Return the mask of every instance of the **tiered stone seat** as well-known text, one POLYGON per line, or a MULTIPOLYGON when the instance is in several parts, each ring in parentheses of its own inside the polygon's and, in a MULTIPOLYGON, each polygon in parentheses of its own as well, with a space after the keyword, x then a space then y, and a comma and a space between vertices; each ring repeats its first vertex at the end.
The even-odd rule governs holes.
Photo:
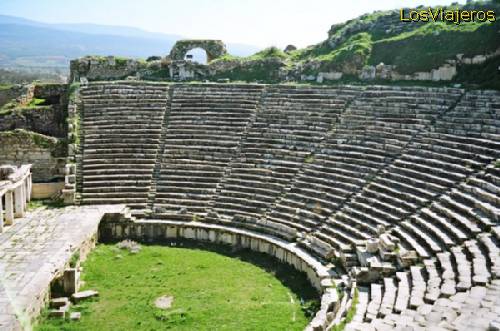
POLYGON ((252 85, 235 86, 213 85, 174 86, 172 93, 172 100, 168 117, 159 177, 156 184, 156 195, 154 199, 154 218, 172 218, 177 214, 190 220, 194 214, 204 216, 209 208, 209 204, 225 171, 233 157, 236 157, 241 139, 256 113, 259 102, 261 98, 262 86, 252 85))
POLYGON ((464 253, 462 247, 452 247, 451 251, 454 257, 456 268, 458 273, 457 278, 458 283, 456 287, 457 291, 465 291, 471 288, 472 284, 472 280, 471 276, 472 274, 471 267, 471 263, 467 257, 464 253))
MULTIPOLYGON (((216 197, 213 210, 220 219, 231 219, 236 215, 252 219, 257 219, 263 215, 266 209, 270 208, 278 197, 285 192, 286 188, 312 153, 321 143, 325 136, 334 126, 338 117, 344 109, 346 101, 352 92, 347 93, 342 90, 334 89, 315 89, 299 87, 269 87, 265 93, 261 109, 247 135, 242 142, 240 157, 232 164, 230 174, 223 179, 220 194, 216 197)), ((307 229, 307 223, 301 224, 291 219, 282 218, 278 219, 272 214, 266 218, 266 222, 276 222, 302 231, 307 229)))
POLYGON ((492 278, 500 279, 500 246, 498 241, 495 237, 488 233, 483 233, 478 236, 478 238, 481 244, 485 249, 487 253, 491 268, 491 274, 492 278))
POLYGON ((83 183, 81 195, 81 202, 87 204, 118 203, 126 203, 133 207, 144 208, 146 204, 158 148, 163 119, 167 104, 167 86, 162 84, 118 82, 114 83, 93 83, 81 89, 82 109, 82 137, 80 137, 82 146, 82 171, 80 175, 83 183))
POLYGON ((451 254, 448 252, 442 252, 437 254, 437 257, 440 264, 441 270, 441 274, 442 282, 440 290, 441 296, 448 297, 453 296, 456 292, 456 283, 455 281, 456 277, 453 266, 452 267, 451 254))
POLYGON ((409 276, 407 272, 396 272, 396 276, 398 280, 398 287, 396 300, 394 306, 394 312, 400 313, 404 311, 408 307, 410 296, 410 285, 409 276))
MULTIPOLYGON (((495 112, 484 103, 485 96, 478 97, 475 92, 466 94, 456 107, 439 118, 430 130, 416 136, 403 155, 384 171, 384 175, 393 178, 393 187, 402 188, 393 194, 387 189, 383 197, 392 214, 397 216, 398 224, 393 233, 400 237, 406 245, 413 246, 406 238, 412 237, 417 238, 426 251, 422 254, 424 258, 463 242, 475 234, 488 228, 492 223, 488 220, 495 219, 496 207, 490 203, 498 202, 494 195, 497 191, 497 186, 481 179, 486 175, 478 172, 500 156, 500 141, 491 138, 500 138, 500 123, 495 112), (489 213, 477 212, 466 205, 482 205, 481 209, 493 208, 489 213), (474 194, 479 194, 482 201, 478 201, 474 194)), ((378 182, 387 180, 378 178, 371 186, 377 186, 378 182)))
POLYGON ((422 272, 423 272, 423 268, 419 266, 413 266, 410 268, 411 276, 411 282, 412 286, 410 299, 409 306, 410 308, 415 309, 424 304, 424 296, 426 289, 426 284, 422 272))
MULTIPOLYGON (((324 224, 314 233, 346 255, 352 254, 353 246, 375 234, 378 225, 388 226, 409 213, 405 208, 414 208, 414 198, 418 193, 411 192, 407 183, 396 184, 401 176, 396 174, 392 177, 384 170, 381 176, 376 177, 378 173, 403 152, 403 150, 417 133, 430 126, 435 119, 455 102, 459 94, 459 90, 409 89, 382 87, 374 87, 364 92, 362 96, 354 101, 341 118, 341 123, 337 127, 329 142, 317 157, 318 161, 305 168, 305 172, 323 165, 324 171, 323 178, 332 178, 326 191, 329 195, 324 213, 317 216, 316 223, 324 224), (403 192, 411 202, 404 201, 399 197, 403 192), (327 219, 324 215, 331 215, 333 210, 334 214, 327 219), (362 194, 357 193, 364 187, 362 194), (343 203, 350 198, 349 203, 343 203)), ((322 193, 325 189, 306 177, 301 181, 308 183, 311 191, 315 188, 322 193)), ((314 213, 314 209, 310 207, 310 213, 314 213)))
MULTIPOLYGON (((500 93, 488 91, 465 92, 457 89, 378 86, 314 88, 310 87, 216 84, 169 85, 149 83, 115 82, 90 84, 81 88, 82 112, 81 161, 78 182, 82 183, 81 202, 86 203, 126 203, 138 208, 152 207, 152 217, 171 220, 216 222, 270 234, 307 249, 328 262, 339 257, 357 283, 364 284, 376 280, 360 293, 358 308, 351 330, 426 327, 485 329, 495 313, 492 308, 498 302, 500 267, 500 167, 500 93), (359 260, 363 266, 349 271, 359 260)), ((349 303, 345 297, 334 319, 340 322, 349 303)))
POLYGON ((377 318, 380 307, 382 300, 382 287, 380 284, 372 283, 370 287, 370 301, 367 308, 367 311, 365 320, 369 322, 377 318))
POLYGON ((380 308, 379 314, 383 317, 387 315, 391 314, 392 310, 393 310, 396 298, 397 287, 396 286, 393 278, 384 278, 384 292, 380 308))
POLYGON ((480 246, 476 240, 470 240, 465 242, 465 246, 468 253, 472 258, 472 271, 473 269, 472 279, 473 285, 477 285, 484 286, 488 284, 491 279, 491 275, 489 271, 488 264, 488 258, 487 254, 484 254, 480 246))

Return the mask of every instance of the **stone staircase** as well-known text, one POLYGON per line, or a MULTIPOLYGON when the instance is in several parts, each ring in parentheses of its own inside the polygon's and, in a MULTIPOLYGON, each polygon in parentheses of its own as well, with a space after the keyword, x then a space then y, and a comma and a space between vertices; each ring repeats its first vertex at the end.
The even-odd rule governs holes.
POLYGON ((190 220, 197 219, 204 217, 219 183, 239 145, 247 124, 255 114, 262 91, 262 86, 256 85, 228 86, 220 85, 186 85, 173 87, 169 122, 166 131, 164 152, 161 156, 161 167, 153 209, 154 218, 190 220))
POLYGON ((82 153, 80 178, 81 184, 81 204, 125 203, 133 209, 145 209, 149 191, 151 187, 153 172, 161 135, 161 126, 166 110, 168 89, 166 85, 148 83, 116 82, 114 83, 93 83, 81 89, 81 97, 83 105, 81 126, 84 139, 81 143, 82 153))
POLYGON ((361 284, 360 307, 347 330, 375 330, 398 327, 426 328, 487 329, 495 312, 491 307, 498 303, 500 267, 500 93, 490 91, 470 91, 448 88, 369 86, 362 87, 344 86, 330 87, 276 86, 225 84, 188 84, 170 85, 129 82, 91 83, 81 90, 81 136, 76 183, 81 203, 127 203, 139 216, 171 221, 219 223, 279 237, 309 250, 326 262, 338 258, 354 279, 364 253, 372 257, 360 267, 380 271, 380 277, 369 284, 361 284), (370 242, 382 242, 386 249, 367 252, 370 242))

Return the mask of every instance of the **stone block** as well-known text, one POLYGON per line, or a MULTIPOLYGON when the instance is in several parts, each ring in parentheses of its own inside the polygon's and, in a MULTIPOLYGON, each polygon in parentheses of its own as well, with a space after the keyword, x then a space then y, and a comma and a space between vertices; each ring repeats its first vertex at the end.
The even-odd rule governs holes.
POLYGON ((75 268, 69 268, 64 271, 63 280, 63 285, 65 294, 70 296, 76 292, 78 291, 79 283, 79 273, 77 269, 75 268))
POLYGON ((69 300, 68 297, 62 297, 58 298, 55 298, 50 300, 50 305, 49 303, 50 308, 59 309, 59 308, 68 304, 69 304, 69 300))
POLYGON ((85 290, 87 291, 78 292, 74 293, 71 297, 71 299, 74 303, 78 303, 79 302, 93 297, 97 297, 99 294, 97 291, 93 290, 85 290))

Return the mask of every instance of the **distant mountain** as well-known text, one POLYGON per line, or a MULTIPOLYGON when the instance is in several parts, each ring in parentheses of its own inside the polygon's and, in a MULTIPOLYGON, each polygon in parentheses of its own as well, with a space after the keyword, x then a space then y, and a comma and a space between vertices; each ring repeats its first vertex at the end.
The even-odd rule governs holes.
MULTIPOLYGON (((50 24, 12 16, 0 15, 0 67, 34 67, 38 68, 51 67, 67 68, 71 59, 87 55, 110 55, 145 58, 152 55, 167 55, 175 42, 183 37, 179 35, 150 32, 138 28, 123 26, 112 26, 92 24, 50 24)), ((255 46, 242 44, 227 44, 228 49, 231 54, 239 56, 253 55, 259 48, 255 46)))

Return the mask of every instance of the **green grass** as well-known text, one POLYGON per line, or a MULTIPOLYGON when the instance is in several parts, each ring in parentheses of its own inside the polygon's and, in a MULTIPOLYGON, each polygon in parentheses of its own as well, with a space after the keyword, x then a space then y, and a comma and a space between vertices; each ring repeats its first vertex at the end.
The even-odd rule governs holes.
POLYGON ((0 107, 0 115, 6 115, 10 114, 15 111, 15 109, 17 106, 17 102, 13 101, 9 101, 9 102, 0 107))
POLYGON ((66 206, 63 201, 62 199, 53 200, 51 199, 44 199, 38 200, 32 200, 28 203, 27 207, 29 211, 40 208, 53 209, 63 208, 66 206))
POLYGON ((285 52, 281 50, 274 46, 270 47, 258 52, 251 56, 246 59, 251 60, 260 60, 272 57, 278 57, 276 58, 286 59, 288 56, 285 52))
POLYGON ((12 88, 13 85, 12 84, 8 84, 0 83, 0 90, 6 90, 12 88))
POLYGON ((315 156, 314 155, 311 155, 307 156, 304 160, 305 163, 313 163, 315 159, 315 156))
POLYGON ((42 105, 47 101, 45 99, 37 98, 33 98, 27 106, 30 107, 34 107, 42 105))
POLYGON ((76 250, 72 255, 70 259, 69 265, 71 268, 75 268, 77 265, 80 259, 80 250, 76 250))
POLYGON ((27 110, 38 109, 46 109, 46 107, 42 108, 38 108, 45 105, 44 104, 46 100, 45 99, 33 98, 28 104, 24 105, 20 105, 14 100, 11 101, 7 103, 0 108, 0 115, 6 115, 11 114, 15 112, 20 113, 27 110))
POLYGON ((308 283, 305 276, 265 255, 247 251, 231 252, 230 248, 220 247, 216 251, 158 246, 143 246, 139 253, 131 254, 114 246, 100 244, 90 255, 84 265, 85 288, 99 290, 99 299, 74 306, 73 310, 82 312, 82 319, 77 322, 64 321, 42 317, 41 323, 36 329, 40 331, 65 330, 227 330, 303 330, 310 318, 306 313, 312 314, 317 307, 317 295, 308 283), (174 296, 174 300, 171 309, 163 310, 154 307, 154 299, 164 295, 174 296), (300 295, 305 303, 302 307, 300 295))
POLYGON ((462 65, 457 68, 457 74, 455 78, 454 77, 454 82, 461 83, 471 87, 485 89, 493 89, 500 90, 500 80, 498 72, 498 68, 500 67, 500 56, 496 56, 489 59, 480 65, 462 65))
POLYGON ((494 51, 500 43, 500 36, 493 24, 485 23, 470 23, 457 25, 438 22, 440 23, 430 23, 410 32, 401 34, 394 37, 374 42, 369 63, 375 65, 381 62, 397 66, 397 71, 403 74, 421 71, 429 71, 444 63, 449 59, 454 59, 456 55, 462 53, 467 57, 479 54, 485 54, 494 51))

